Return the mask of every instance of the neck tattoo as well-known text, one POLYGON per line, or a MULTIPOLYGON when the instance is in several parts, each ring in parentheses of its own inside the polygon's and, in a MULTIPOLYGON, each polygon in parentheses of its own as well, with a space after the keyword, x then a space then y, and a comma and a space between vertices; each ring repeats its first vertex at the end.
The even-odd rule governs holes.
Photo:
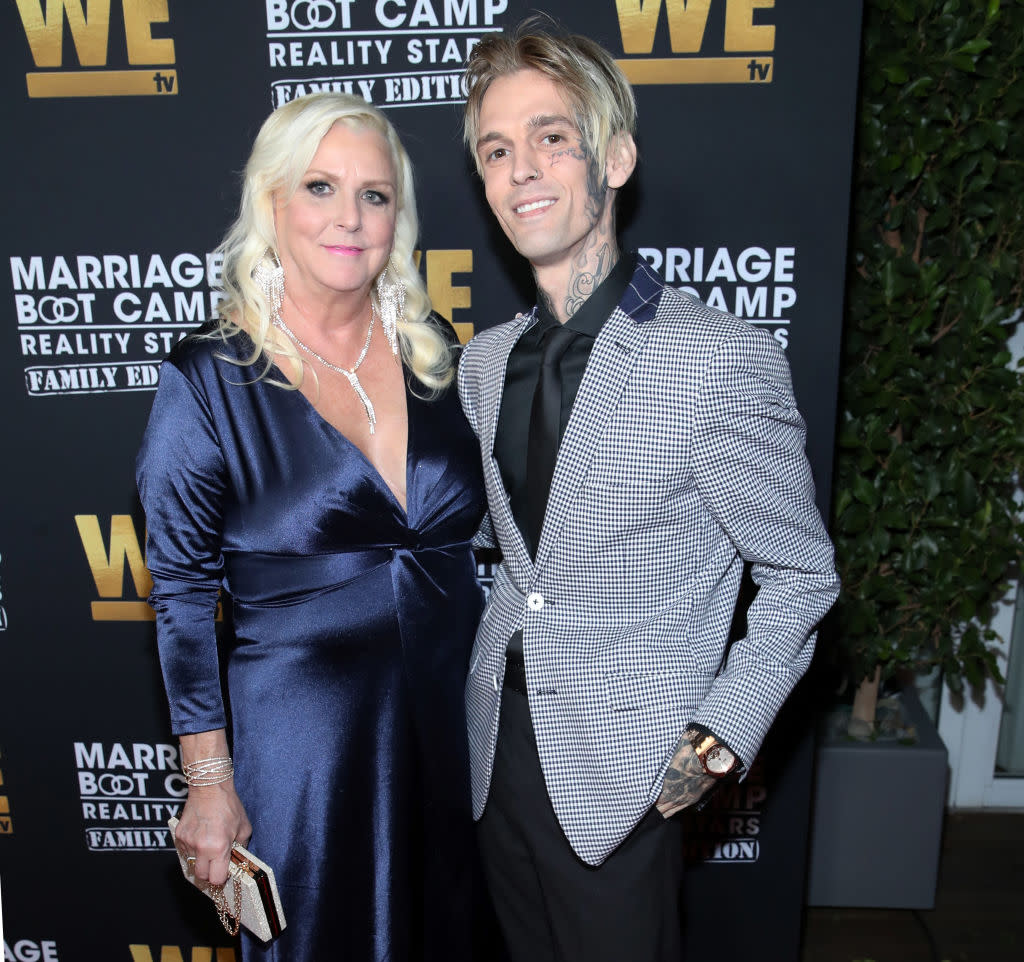
POLYGON ((363 348, 354 365, 350 368, 340 367, 330 362, 296 336, 278 314, 273 317, 273 325, 283 331, 295 344, 301 350, 312 357, 329 370, 345 376, 362 403, 369 423, 369 432, 372 436, 375 432, 376 417, 372 403, 358 379, 357 372, 368 352, 377 315, 376 307, 371 304, 371 316, 363 348))

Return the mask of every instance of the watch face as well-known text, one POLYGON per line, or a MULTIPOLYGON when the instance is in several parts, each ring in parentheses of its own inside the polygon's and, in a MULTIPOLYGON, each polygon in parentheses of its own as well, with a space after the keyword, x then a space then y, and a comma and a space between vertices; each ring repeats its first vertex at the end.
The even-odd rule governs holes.
POLYGON ((736 763, 736 759, 732 752, 720 744, 716 744, 705 753, 702 760, 706 771, 710 774, 719 777, 726 775, 733 769, 736 763))

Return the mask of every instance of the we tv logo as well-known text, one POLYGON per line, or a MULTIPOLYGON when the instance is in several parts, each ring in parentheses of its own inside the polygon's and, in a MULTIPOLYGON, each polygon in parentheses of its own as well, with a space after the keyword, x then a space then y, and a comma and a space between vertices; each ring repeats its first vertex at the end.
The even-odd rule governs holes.
POLYGON ((177 95, 178 89, 174 39, 166 35, 169 18, 167 0, 40 0, 15 0, 35 69, 25 74, 29 98, 44 98, 177 95))
POLYGON ((186 962, 190 958, 191 962, 236 962, 236 955, 233 947, 214 947, 192 946, 189 954, 187 951, 188 947, 173 945, 164 945, 160 947, 158 952, 154 953, 149 945, 142 944, 133 944, 129 945, 132 962, 186 962))
POLYGON ((617 62, 632 84, 771 83, 774 73, 775 25, 772 19, 776 0, 615 0, 624 57, 617 62))
POLYGON ((91 604, 93 621, 155 621, 155 613, 146 601, 153 585, 143 554, 145 535, 141 538, 130 515, 113 515, 110 520, 109 537, 105 542, 97 515, 75 515, 76 524, 99 597, 91 604), (135 595, 126 597, 124 590, 126 570, 130 578, 135 595))
MULTIPOLYGON (((75 515, 75 522, 90 571, 99 597, 91 602, 92 620, 97 621, 155 621, 155 613, 147 601, 154 584, 144 556, 146 532, 137 528, 131 515, 111 515, 106 537, 98 515, 90 514, 75 515), (130 584, 129 591, 125 591, 126 583, 130 584)), ((216 621, 222 621, 222 605, 218 603, 216 621)))

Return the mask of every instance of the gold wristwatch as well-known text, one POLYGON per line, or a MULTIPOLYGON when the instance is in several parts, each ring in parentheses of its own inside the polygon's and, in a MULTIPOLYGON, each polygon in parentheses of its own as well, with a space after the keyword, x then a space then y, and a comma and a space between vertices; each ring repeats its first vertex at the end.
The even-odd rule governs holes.
POLYGON ((708 730, 697 726, 690 726, 686 733, 705 772, 710 776, 717 779, 723 778, 737 770, 739 766, 739 761, 737 757, 727 746, 723 744, 708 730))

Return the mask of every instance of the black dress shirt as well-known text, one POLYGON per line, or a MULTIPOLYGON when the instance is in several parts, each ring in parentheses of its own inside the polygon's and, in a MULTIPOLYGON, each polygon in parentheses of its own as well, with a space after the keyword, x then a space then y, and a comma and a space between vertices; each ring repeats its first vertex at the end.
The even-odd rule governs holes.
MULTIPOLYGON (((526 542, 532 557, 538 547, 530 543, 527 524, 528 502, 526 469, 530 413, 543 353, 542 343, 545 332, 560 323, 543 305, 533 309, 538 321, 525 330, 510 353, 507 364, 501 406, 495 434, 494 452, 510 502, 511 512, 526 542)), ((559 439, 563 437, 595 341, 605 322, 621 301, 635 270, 636 255, 623 255, 604 280, 564 326, 578 333, 560 361, 559 368, 561 379, 561 411, 559 439)))
MULTIPOLYGON (((495 434, 494 452, 510 502, 510 509, 531 556, 535 556, 537 546, 530 543, 527 520, 529 511, 526 472, 530 414, 542 359, 544 333, 560 323, 545 307, 539 305, 534 308, 536 322, 525 330, 510 353, 507 364, 501 406, 495 434)), ((563 437, 595 341, 605 322, 629 291, 637 263, 637 254, 628 254, 621 257, 608 275, 581 307, 565 324, 578 335, 567 349, 559 364, 562 396, 559 439, 563 437)), ((508 652, 519 661, 522 657, 522 632, 516 631, 508 642, 508 652)))

